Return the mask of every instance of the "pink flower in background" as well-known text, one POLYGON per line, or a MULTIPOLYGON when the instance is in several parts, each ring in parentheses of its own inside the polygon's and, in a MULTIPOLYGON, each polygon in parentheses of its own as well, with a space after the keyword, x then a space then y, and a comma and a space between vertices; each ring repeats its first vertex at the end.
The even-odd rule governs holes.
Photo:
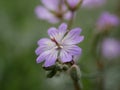
POLYGON ((120 23, 120 19, 115 15, 111 14, 107 12, 104 12, 104 14, 103 12, 98 20, 96 26, 98 31, 99 30, 105 30, 115 26, 118 26, 120 23))
POLYGON ((71 16, 71 12, 67 10, 67 8, 64 3, 63 0, 41 0, 41 1, 43 5, 44 6, 41 5, 37 6, 35 10, 35 12, 38 18, 41 19, 42 19, 54 24, 54 23, 58 23, 59 21, 63 19, 68 20, 69 20, 71 16))
POLYGON ((106 0, 83 0, 82 7, 87 8, 94 8, 102 6, 104 3, 105 5, 106 0))
POLYGON ((104 57, 108 59, 112 59, 117 57, 120 56, 120 41, 118 41, 112 38, 108 38, 104 40, 102 44, 102 53, 104 57))
POLYGON ((57 60, 63 63, 70 62, 74 60, 74 58, 75 58, 79 55, 81 55, 81 50, 82 52, 81 48, 80 48, 75 44, 81 43, 79 42, 83 41, 84 37, 82 36, 80 36, 81 30, 80 28, 77 28, 70 30, 68 33, 67 29, 67 25, 64 23, 60 25, 58 29, 57 29, 53 27, 49 29, 48 30, 48 34, 50 37, 50 39, 46 38, 41 39, 38 41, 38 45, 39 45, 35 52, 38 56, 37 61, 36 59, 37 63, 40 63, 44 61, 44 66, 47 67, 54 65, 57 60))
POLYGON ((77 7, 79 7, 83 0, 66 0, 67 5, 68 5, 71 10, 74 9, 72 10, 77 9, 77 7))

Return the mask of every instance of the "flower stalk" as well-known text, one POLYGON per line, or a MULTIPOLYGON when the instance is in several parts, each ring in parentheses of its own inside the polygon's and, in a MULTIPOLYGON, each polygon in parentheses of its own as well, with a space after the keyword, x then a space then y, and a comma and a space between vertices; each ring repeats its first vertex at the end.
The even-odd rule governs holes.
POLYGON ((81 76, 80 69, 75 63, 74 65, 72 65, 70 69, 68 71, 72 80, 74 85, 74 89, 77 90, 82 90, 82 88, 79 82, 81 76))

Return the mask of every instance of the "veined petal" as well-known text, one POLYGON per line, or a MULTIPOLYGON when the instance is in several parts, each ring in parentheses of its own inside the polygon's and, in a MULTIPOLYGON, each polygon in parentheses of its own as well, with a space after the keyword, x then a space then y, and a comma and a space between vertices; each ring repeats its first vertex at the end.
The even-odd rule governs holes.
POLYGON ((64 23, 60 25, 58 29, 57 31, 57 29, 53 27, 48 30, 48 35, 49 35, 51 39, 55 39, 58 43, 62 40, 66 32, 67 27, 68 26, 64 23))
POLYGON ((46 49, 42 47, 38 47, 35 51, 36 55, 38 55, 45 51, 44 49, 46 49))
POLYGON ((39 47, 44 48, 46 48, 46 51, 48 48, 48 50, 56 46, 54 42, 47 38, 42 38, 44 39, 40 39, 38 42, 39 47))
POLYGON ((63 49, 71 55, 80 55, 82 51, 83 50, 79 47, 75 45, 67 45, 69 46, 64 46, 64 48, 63 49))
POLYGON ((54 11, 58 10, 59 2, 61 0, 41 0, 42 4, 44 4, 45 7, 49 9, 54 11))
POLYGON ((67 28, 67 24, 66 23, 62 23, 59 27, 59 29, 58 27, 59 32, 66 32, 67 28))
POLYGON ((73 37, 77 35, 80 35, 81 31, 82 31, 81 28, 77 28, 73 29, 70 31, 69 32, 65 38, 65 39, 73 37))
POLYGON ((48 29, 48 35, 49 35, 51 39, 56 39, 57 34, 58 36, 58 30, 54 27, 52 27, 48 29))
POLYGON ((63 38, 62 43, 66 45, 73 44, 77 44, 81 42, 84 38, 84 36, 80 36, 81 29, 80 28, 76 28, 72 30, 64 37, 64 40, 63 38))
POLYGON ((47 67, 54 65, 57 59, 58 53, 58 51, 54 49, 55 50, 52 50, 50 54, 46 57, 46 62, 45 60, 44 66, 47 67))
POLYGON ((64 50, 61 50, 60 55, 60 59, 63 63, 72 61, 72 56, 64 50))
POLYGON ((44 61, 47 56, 48 58, 48 56, 51 52, 51 50, 47 50, 49 51, 46 51, 40 54, 37 59, 36 62, 39 63, 43 62, 44 61))
POLYGON ((67 24, 65 23, 63 23, 59 26, 58 31, 58 36, 57 34, 56 38, 59 43, 63 38, 65 34, 67 31, 67 24))

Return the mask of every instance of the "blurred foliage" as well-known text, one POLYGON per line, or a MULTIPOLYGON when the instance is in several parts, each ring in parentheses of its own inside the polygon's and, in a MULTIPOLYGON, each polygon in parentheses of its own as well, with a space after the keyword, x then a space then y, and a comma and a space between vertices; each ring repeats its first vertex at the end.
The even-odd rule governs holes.
MULTIPOLYGON (((68 77, 64 75, 62 75, 59 77, 55 77, 51 79, 46 79, 45 75, 45 71, 42 69, 41 64, 36 64, 36 56, 34 52, 37 47, 37 40, 42 37, 47 37, 47 29, 52 25, 44 21, 40 20, 37 19, 34 12, 35 7, 40 4, 40 0, 0 0, 0 90, 73 90, 73 86, 68 77)), ((90 46, 93 35, 94 26, 97 19, 100 15, 102 11, 108 11, 113 13, 117 13, 117 7, 118 3, 116 3, 120 0, 107 0, 107 2, 103 7, 89 10, 90 9, 80 9, 73 27, 78 26, 80 26, 83 30, 82 35, 86 36, 85 37, 85 41, 80 44, 83 50, 83 53, 81 59, 79 63, 80 68, 83 73, 87 73, 89 76, 89 73, 95 73, 97 69, 94 58, 92 56, 90 52, 90 50, 91 46, 90 46)), ((112 61, 105 61, 106 65, 105 82, 105 86, 106 90, 120 90, 120 60, 116 60, 112 61)), ((93 78, 85 78, 83 77, 82 79, 84 90, 96 90, 95 79, 93 78)), ((111 31, 110 37, 114 37, 120 39, 120 28, 118 27, 111 31)))

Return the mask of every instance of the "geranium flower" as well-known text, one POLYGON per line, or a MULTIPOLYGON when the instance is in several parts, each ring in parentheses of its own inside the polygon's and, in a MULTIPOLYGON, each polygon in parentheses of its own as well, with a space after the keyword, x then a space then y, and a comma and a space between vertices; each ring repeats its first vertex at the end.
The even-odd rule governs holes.
POLYGON ((46 38, 41 39, 38 41, 38 45, 39 45, 35 52, 38 56, 37 61, 36 59, 37 63, 40 63, 44 61, 44 66, 47 67, 54 65, 57 60, 60 62, 64 63, 74 61, 74 58, 79 55, 81 55, 81 50, 82 52, 81 48, 76 45, 77 44, 81 42, 82 40, 83 42, 84 36, 80 36, 81 30, 80 28, 76 28, 69 31, 67 29, 67 25, 64 23, 60 25, 58 29, 57 29, 54 27, 53 27, 49 29, 48 30, 48 34, 50 37, 50 39, 46 38))

